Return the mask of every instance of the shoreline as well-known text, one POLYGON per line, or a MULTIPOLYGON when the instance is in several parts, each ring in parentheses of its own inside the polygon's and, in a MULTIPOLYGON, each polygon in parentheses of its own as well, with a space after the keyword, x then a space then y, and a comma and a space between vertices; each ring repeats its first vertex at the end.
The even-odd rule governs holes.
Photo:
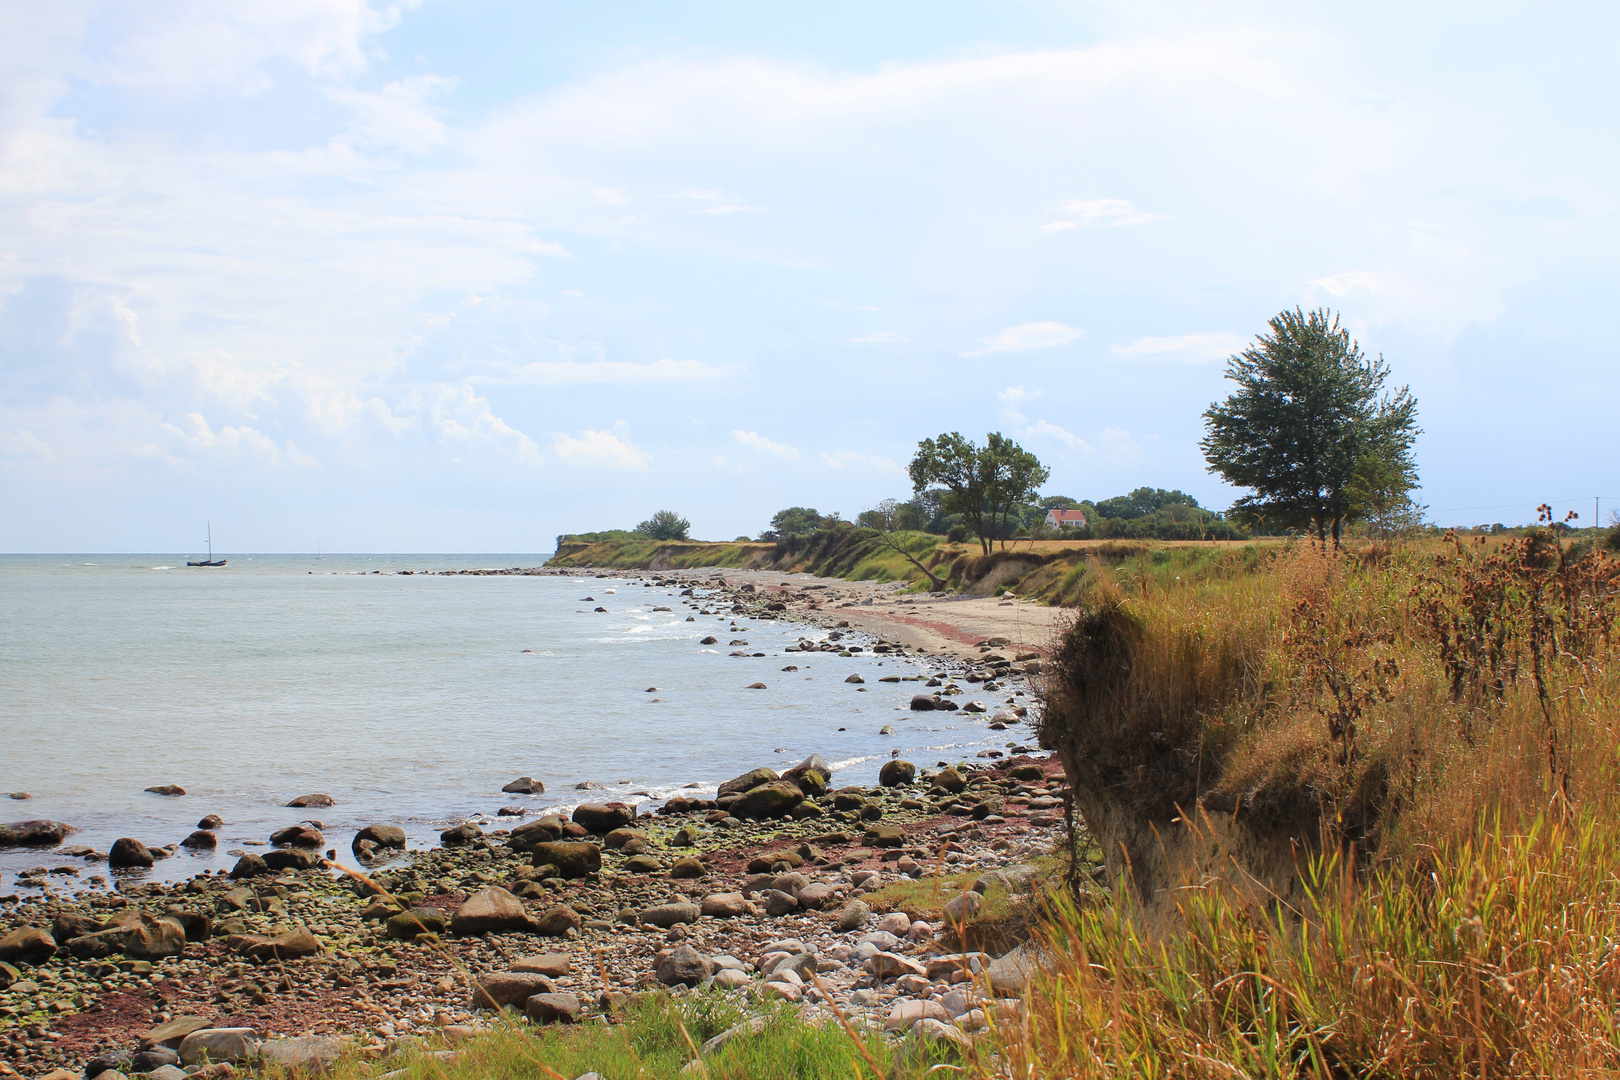
MULTIPOLYGON (((621 849, 604 848, 600 873, 578 882, 536 881, 506 830, 482 831, 472 843, 417 850, 379 868, 375 880, 416 905, 448 917, 482 889, 499 885, 520 898, 523 927, 513 932, 408 943, 363 918, 370 889, 322 868, 236 879, 205 873, 185 883, 118 883, 116 892, 37 897, 0 907, 0 936, 29 925, 73 932, 136 907, 159 919, 190 911, 208 926, 180 957, 147 961, 73 955, 91 950, 70 937, 41 968, 18 967, 22 978, 0 993, 0 1058, 35 1067, 83 1063, 94 1054, 125 1047, 164 1019, 198 1012, 210 1023, 251 1026, 262 1036, 346 1037, 370 1054, 382 1054, 410 1032, 461 1037, 488 1018, 473 1008, 456 968, 495 974, 519 952, 568 951, 579 961, 550 981, 597 1013, 612 1014, 616 995, 658 988, 659 954, 685 943, 752 969, 771 939, 792 937, 827 960, 821 971, 845 1010, 877 1029, 895 1003, 943 997, 953 983, 922 978, 927 959, 943 948, 937 926, 891 942, 896 956, 913 956, 918 979, 903 990, 867 971, 854 946, 879 923, 885 887, 939 870, 984 874, 1046 854, 1063 828, 1051 808, 1063 791, 1054 758, 999 755, 962 766, 964 794, 928 787, 933 762, 917 761, 926 781, 899 787, 855 788, 811 798, 803 820, 720 823, 712 809, 643 813, 632 819, 654 863, 633 864, 621 849), (251 935, 307 927, 318 951, 307 958, 254 961, 251 935), (670 903, 706 904, 724 895, 732 913, 660 926, 641 917, 670 903), (841 930, 835 920, 864 895, 875 905, 855 930, 841 930), (562 938, 541 937, 536 929, 564 906, 562 938), (749 874, 764 855, 799 866, 749 874), (697 877, 680 877, 675 866, 695 854, 697 877)), ((695 606, 731 604, 730 613, 853 632, 950 673, 940 682, 1019 687, 1007 700, 1026 694, 1021 670, 985 668, 971 619, 942 620, 929 608, 972 601, 905 602, 895 587, 754 571, 570 571, 557 576, 662 580, 715 594, 691 598, 695 606)), ((727 978, 745 998, 814 1001, 820 994, 761 970, 727 978)), ((537 816, 498 819, 499 824, 534 825, 537 816)), ((992 616, 1008 611, 992 599, 992 616)))

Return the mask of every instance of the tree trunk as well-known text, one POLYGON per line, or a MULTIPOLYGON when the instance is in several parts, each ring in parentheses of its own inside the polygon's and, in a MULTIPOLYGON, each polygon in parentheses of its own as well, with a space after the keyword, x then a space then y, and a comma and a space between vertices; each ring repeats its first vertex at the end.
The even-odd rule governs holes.
POLYGON ((881 537, 887 545, 911 562, 916 568, 927 576, 931 583, 932 591, 941 592, 945 591, 945 582, 937 576, 906 550, 886 532, 880 532, 881 537))

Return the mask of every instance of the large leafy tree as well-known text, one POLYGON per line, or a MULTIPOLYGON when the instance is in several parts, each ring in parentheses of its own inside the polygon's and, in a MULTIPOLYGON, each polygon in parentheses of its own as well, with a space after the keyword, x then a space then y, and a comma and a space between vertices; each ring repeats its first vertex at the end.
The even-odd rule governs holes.
POLYGON ((795 506, 781 510, 774 515, 769 529, 761 533, 761 540, 776 541, 799 535, 808 535, 827 526, 837 515, 823 515, 813 508, 795 506))
POLYGON ((1018 505, 1029 500, 1050 475, 1036 457, 999 433, 990 433, 983 448, 954 432, 921 441, 908 470, 916 492, 921 495, 934 484, 944 489, 942 508, 948 513, 962 515, 987 555, 994 537, 1005 534, 1007 523, 1018 505))
POLYGON ((1371 461, 1379 461, 1387 495, 1388 477, 1398 477, 1408 490, 1417 480, 1411 445, 1420 431, 1416 424, 1416 401, 1405 386, 1394 392, 1384 391, 1389 369, 1383 358, 1369 360, 1332 312, 1324 309, 1306 313, 1297 308, 1271 318, 1268 331, 1228 362, 1226 376, 1239 386, 1234 393, 1205 412, 1206 433, 1201 443, 1209 468, 1234 485, 1253 490, 1232 507, 1236 519, 1267 526, 1310 528, 1326 546, 1329 532, 1337 548, 1343 523, 1364 513, 1364 485, 1356 483, 1371 461))
POLYGON ((689 521, 671 510, 660 510, 636 527, 635 532, 661 541, 689 539, 689 521))

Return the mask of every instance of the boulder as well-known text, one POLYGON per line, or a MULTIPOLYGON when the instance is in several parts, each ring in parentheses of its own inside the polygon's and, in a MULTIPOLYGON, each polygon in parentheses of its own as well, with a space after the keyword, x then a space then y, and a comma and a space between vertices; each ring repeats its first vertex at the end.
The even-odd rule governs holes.
POLYGON ((379 848, 387 848, 404 849, 406 845, 406 835, 403 829, 395 825, 375 824, 359 830, 353 840, 352 847, 364 841, 369 842, 379 848))
MULTIPOLYGON (((609 849, 624 849, 635 841, 640 841, 644 850, 647 837, 644 832, 626 827, 620 827, 608 832, 603 839, 604 846, 609 849)), ((636 854, 641 852, 635 851, 627 851, 628 854, 636 854)))
POLYGON ((172 784, 152 786, 144 789, 146 792, 168 797, 175 797, 187 795, 185 789, 177 785, 172 784))
POLYGON ((475 979, 472 994, 472 1008, 498 1009, 507 1006, 520 1006, 536 994, 554 993, 556 988, 549 977, 537 973, 499 972, 485 975, 475 979))
POLYGON ((465 936, 527 928, 529 924, 522 902, 501 886, 490 886, 472 895, 457 908, 450 920, 450 930, 455 934, 465 936))
POLYGON ((209 814, 202 818, 196 826, 198 829, 213 830, 223 827, 223 821, 218 814, 209 814))
POLYGON ((290 808, 321 808, 334 806, 335 802, 330 795, 315 793, 299 796, 285 805, 290 808))
POLYGON ((706 871, 704 866, 700 859, 688 855, 676 861, 670 868, 669 875, 672 879, 691 879, 703 877, 706 871))
POLYGON ((239 858, 229 875, 233 879, 239 880, 254 877, 267 875, 272 872, 260 855, 249 853, 239 858))
POLYGON ((213 832, 201 829, 197 829, 181 841, 181 846, 195 850, 211 850, 217 847, 218 839, 213 832))
POLYGON ((796 899, 801 907, 810 910, 821 910, 835 897, 835 890, 832 885, 822 882, 817 882, 804 886, 795 893, 796 899))
POLYGON ((49 931, 41 927, 25 926, 14 930, 0 937, 0 961, 18 961, 32 965, 43 963, 57 952, 58 944, 49 931))
POLYGON ((925 695, 918 694, 912 698, 909 706, 912 711, 935 711, 939 706, 939 699, 925 695))
POLYGON ((554 815, 549 815, 521 825, 511 831, 507 838, 508 845, 514 852, 525 853, 531 851, 535 845, 558 840, 562 837, 564 824, 561 818, 554 815))
POLYGON ((319 829, 306 823, 287 827, 274 831, 270 837, 271 844, 277 847, 291 846, 314 849, 323 848, 325 841, 324 836, 319 829))
POLYGON ((913 763, 897 759, 893 759, 885 763, 881 768, 879 774, 879 784, 884 787, 896 787, 913 783, 917 769, 913 763))
POLYGON ((424 933, 440 934, 447 928, 448 921, 440 910, 430 908, 415 908, 389 917, 386 921, 386 931, 389 937, 398 940, 412 940, 424 933))
POLYGON ((862 840, 863 844, 870 847, 880 847, 897 848, 902 846, 905 842, 905 834, 900 826, 887 824, 874 824, 865 831, 862 840))
POLYGON ((227 944, 249 958, 263 960, 285 960, 315 955, 321 951, 320 943, 307 927, 299 925, 281 934, 273 936, 248 935, 234 936, 228 940, 227 944))
POLYGON ((571 967, 571 956, 566 953, 546 953, 521 958, 511 965, 510 970, 516 973, 525 973, 540 974, 552 978, 559 978, 569 974, 571 967))
POLYGON ((581 878, 599 871, 601 867, 601 847, 593 843, 577 841, 539 842, 532 847, 531 864, 535 866, 554 865, 561 877, 569 879, 581 878))
POLYGON ((524 776, 505 785, 500 789, 503 793, 526 794, 541 794, 545 792, 545 785, 535 778, 524 776))
POLYGON ((711 976, 714 970, 712 961, 689 945, 682 944, 657 963, 655 976, 659 982, 667 986, 682 985, 695 986, 711 976))
POLYGON ((700 905, 688 903, 669 903, 643 909, 638 916, 641 922, 665 929, 680 923, 695 923, 701 914, 700 905))
POLYGON ((182 955, 187 941, 185 931, 178 921, 166 918, 156 918, 143 911, 137 914, 138 920, 127 926, 123 951, 128 958, 149 960, 182 955))
POLYGON ((837 920, 838 929, 843 932, 851 932, 862 928, 872 915, 869 904, 856 898, 845 903, 838 913, 837 920))
POLYGON ((955 767, 947 767, 936 774, 933 781, 934 785, 954 794, 960 794, 966 787, 966 779, 955 767))
POLYGON ((259 1063, 279 1068, 285 1075, 313 1074, 326 1071, 341 1057, 347 1045, 344 1039, 327 1036, 305 1036, 271 1039, 260 1043, 257 1054, 259 1063))
POLYGON ((932 1019, 948 1024, 952 1019, 949 1013, 941 1003, 935 1000, 904 999, 896 1002, 888 1017, 885 1025, 889 1030, 908 1031, 918 1022, 924 1019, 932 1019))
POLYGON ((310 870, 322 865, 322 859, 318 850, 303 848, 279 848, 267 851, 262 857, 264 865, 271 871, 292 869, 297 870, 310 870))
POLYGON ((122 952, 128 935, 126 928, 119 927, 114 929, 101 930, 79 935, 66 942, 66 947, 71 955, 80 960, 103 959, 109 958, 122 952))
MULTIPOLYGON (((179 1066, 180 1059, 177 1048, 182 1040, 175 1040, 172 1045, 159 1046, 130 1055, 129 1063, 132 1073, 153 1073, 160 1068, 179 1066)), ((202 1027, 206 1029, 213 1025, 205 1023, 202 1027)))
POLYGON ((780 779, 779 774, 769 767, 759 767, 719 785, 717 796, 745 792, 754 787, 780 779))
POLYGON ((527 999, 525 1011, 531 1021, 539 1024, 562 1023, 573 1023, 577 1021, 582 1010, 582 1003, 574 993, 542 993, 534 995, 527 999))
POLYGON ((139 1042, 139 1049, 145 1051, 161 1046, 177 1046, 188 1035, 195 1031, 210 1028, 210 1022, 201 1016, 191 1015, 182 1015, 150 1029, 141 1036, 139 1042))
POLYGON ((625 860, 621 867, 625 872, 631 874, 649 874, 658 872, 662 869, 662 865, 658 859, 649 855, 635 855, 625 860))
POLYGON ((606 803, 586 803, 576 807, 572 815, 572 821, 584 828, 587 832, 597 834, 606 834, 630 824, 635 820, 636 814, 634 807, 621 802, 610 802, 606 803))
POLYGON ((182 1040, 179 1047, 180 1062, 187 1066, 203 1064, 236 1063, 249 1060, 258 1048, 259 1040, 255 1029, 243 1027, 229 1028, 205 1028, 191 1033, 182 1040))
POLYGON ((149 868, 155 863, 155 857, 145 844, 136 839, 125 837, 115 841, 108 853, 108 866, 114 868, 149 868))
POLYGON ((925 966, 907 957, 889 952, 880 952, 868 958, 864 965, 867 971, 880 979, 892 979, 907 975, 915 975, 926 977, 926 970, 925 966))
POLYGON ((766 892, 764 897, 767 914, 774 917, 785 915, 797 909, 799 903, 793 894, 779 889, 771 889, 766 892))
POLYGON ((848 684, 864 684, 865 680, 860 674, 851 674, 843 681, 848 684))
POLYGON ((982 897, 978 892, 968 891, 954 897, 944 904, 944 913, 948 921, 959 924, 971 920, 979 911, 983 903, 982 897))
POLYGON ((779 780, 760 784, 749 789, 729 808, 732 815, 741 818, 766 818, 786 816, 798 805, 803 802, 805 797, 803 791, 790 781, 779 780))
POLYGON ((564 937, 571 931, 577 931, 583 923, 582 917, 571 907, 559 904, 550 908, 534 919, 532 926, 534 932, 543 936, 564 937))
POLYGON ((465 846, 482 841, 485 837, 477 823, 465 822, 440 832, 440 843, 445 847, 465 846))
POLYGON ((750 910, 749 904, 740 892, 712 893, 702 899, 701 914, 705 916, 725 918, 735 917, 748 914, 750 910))

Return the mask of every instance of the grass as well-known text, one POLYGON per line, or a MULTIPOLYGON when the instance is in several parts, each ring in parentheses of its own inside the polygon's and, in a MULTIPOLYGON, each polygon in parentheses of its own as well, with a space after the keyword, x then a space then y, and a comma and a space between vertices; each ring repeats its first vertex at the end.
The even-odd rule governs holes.
POLYGON ((517 1019, 455 1047, 451 1061, 438 1056, 443 1047, 426 1043, 411 1051, 377 1061, 350 1056, 324 1075, 333 1080, 356 1080, 397 1073, 397 1080, 569 1080, 593 1071, 608 1080, 663 1080, 694 1075, 712 1080, 812 1080, 823 1077, 923 1077, 946 1057, 943 1052, 921 1052, 903 1058, 886 1039, 869 1034, 855 1038, 835 1021, 821 1026, 807 1022, 796 1009, 784 1004, 745 1011, 732 997, 701 992, 678 997, 658 993, 630 1007, 620 1022, 591 1021, 577 1025, 536 1026, 517 1019), (702 1068, 683 1073, 704 1042, 753 1015, 763 1019, 762 1029, 740 1035, 702 1059, 702 1068))

